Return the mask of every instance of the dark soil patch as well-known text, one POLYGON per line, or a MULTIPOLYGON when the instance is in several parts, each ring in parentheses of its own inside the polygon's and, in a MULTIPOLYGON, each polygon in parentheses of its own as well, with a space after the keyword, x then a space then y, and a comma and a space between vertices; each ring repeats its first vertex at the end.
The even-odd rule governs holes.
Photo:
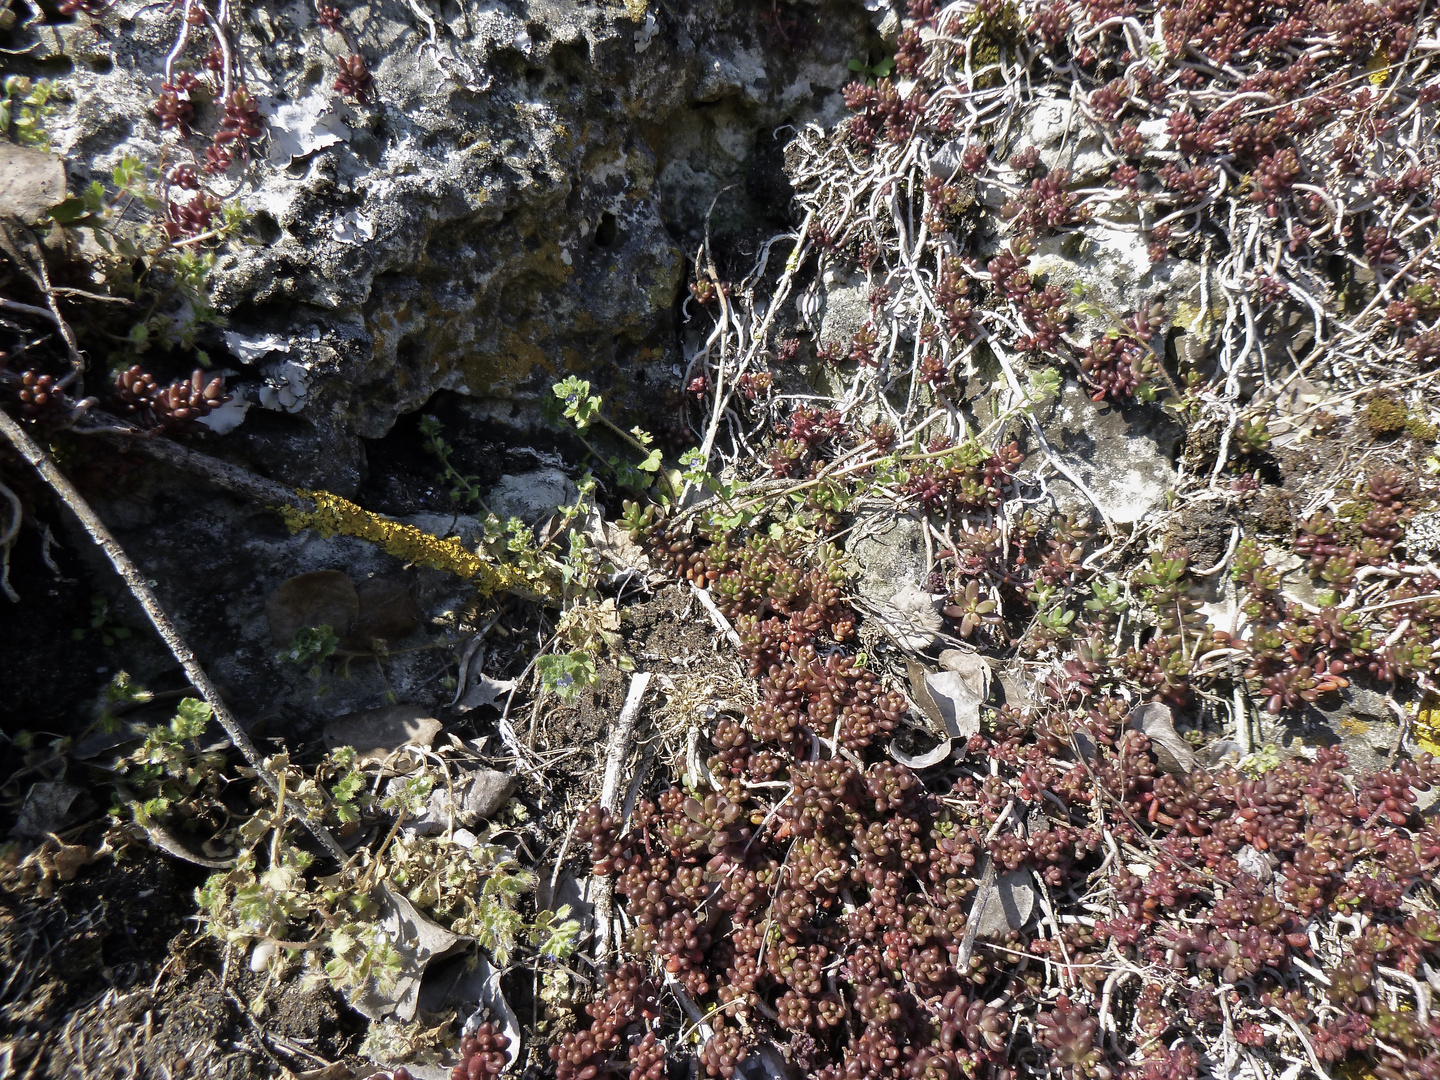
POLYGON ((5 657, 5 690, 0 696, 0 733, 13 734, 21 729, 66 731, 108 678, 110 661, 100 635, 89 627, 95 613, 93 598, 104 597, 104 586, 90 579, 88 570, 59 537, 47 547, 42 529, 25 527, 11 553, 9 581, 20 598, 19 603, 0 602, 0 656, 5 657), (47 553, 59 573, 45 564, 47 553))
POLYGON ((1287 538, 1293 533, 1295 520, 1294 498, 1286 491, 1274 485, 1264 485, 1249 502, 1243 523, 1248 531, 1287 538))
MULTIPOLYGON (((596 663, 600 681, 571 704, 557 708, 550 702, 543 702, 536 713, 533 731, 517 723, 523 738, 528 738, 536 749, 566 754, 546 772, 552 783, 558 778, 587 804, 598 791, 609 735, 623 706, 631 677, 608 663, 596 663)), ((622 635, 628 650, 640 669, 661 677, 678 676, 699 668, 715 659, 714 640, 718 634, 703 608, 691 597, 688 586, 668 584, 650 595, 621 606, 622 635)))
POLYGON ((625 608, 622 618, 625 635, 635 651, 643 655, 645 670, 672 673, 688 670, 696 663, 713 661, 715 654, 714 643, 717 633, 707 614, 685 585, 667 585, 649 598, 625 608))
POLYGON ((353 1025, 346 1024, 343 1008, 329 988, 307 988, 296 978, 278 984, 237 964, 224 965, 213 942, 203 941, 171 953, 172 971, 154 986, 144 986, 127 993, 107 993, 82 1013, 72 1017, 53 1050, 52 1074, 91 1077, 153 1076, 157 1077, 202 1076, 238 1080, 322 1068, 343 1058, 358 1036, 353 1025), (228 970, 229 985, 221 985, 222 974, 228 970))
POLYGON ((125 990, 152 980, 168 955, 170 942, 183 931, 194 910, 193 889, 205 879, 203 870, 142 853, 139 857, 116 860, 106 858, 81 871, 75 880, 60 885, 51 898, 0 893, 0 969, 6 973, 0 988, 0 1042, 14 1040, 18 1053, 26 1057, 63 1027, 72 1012, 109 990, 125 990))
POLYGON ((1232 530, 1232 519, 1229 513, 1207 503, 1193 503, 1186 507, 1175 519, 1167 536, 1170 546, 1183 545, 1189 553, 1189 564, 1196 567, 1210 567, 1219 563, 1227 549, 1232 530))
POLYGON ((47 897, 0 893, 0 1045, 10 1044, 15 1075, 104 1077, 199 1076, 232 1078, 274 1076, 284 1067, 297 1072, 340 1059, 357 1043, 361 1022, 328 987, 308 988, 298 978, 279 983, 251 971, 234 951, 227 965, 219 942, 193 934, 194 892, 207 872, 145 851, 119 859, 102 858, 47 897))

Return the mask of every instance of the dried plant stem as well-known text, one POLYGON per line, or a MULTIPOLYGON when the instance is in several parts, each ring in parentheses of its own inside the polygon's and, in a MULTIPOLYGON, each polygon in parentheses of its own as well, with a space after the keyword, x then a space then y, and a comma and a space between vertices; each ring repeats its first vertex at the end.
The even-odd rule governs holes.
POLYGON ((738 634, 728 620, 720 610, 707 590, 703 590, 691 582, 690 586, 692 593, 707 613, 712 623, 737 650, 742 645, 738 634))
POLYGON ((18 603, 20 598, 11 585, 8 578, 11 550, 20 530, 23 516, 22 508, 18 498, 8 486, 0 481, 0 497, 9 505, 10 519, 0 534, 0 591, 12 602, 18 603))
MULTIPOLYGON (((232 742, 271 790, 282 795, 276 779, 264 765, 264 759, 227 707, 219 690, 209 678, 139 570, 103 522, 45 452, 12 417, 0 409, 0 434, 32 465, 55 494, 76 516, 86 531, 111 563, 195 688, 210 707, 213 715, 232 742)), ((291 810, 329 854, 343 863, 346 858, 344 851, 323 823, 312 820, 299 805, 292 803, 291 810)))
POLYGON ((1237 739, 1242 757, 1251 754, 1254 748, 1248 710, 1245 698, 1244 687, 1236 685, 1233 697, 1237 739))
POLYGON ((617 811, 623 768, 633 742, 635 728, 640 708, 651 678, 651 673, 638 672, 632 678, 626 699, 608 744, 606 764, 599 804, 613 814, 617 811))
MULTIPOLYGON (((632 677, 625 701, 608 743, 605 770, 599 802, 601 807, 613 815, 617 815, 623 769, 633 743, 636 723, 651 677, 651 673, 639 672, 632 677)), ((595 883, 594 905, 596 928, 596 963, 602 969, 608 967, 613 949, 614 919, 613 877, 608 875, 595 883)))
POLYGON ((107 427, 87 429, 78 427, 75 433, 85 435, 102 435, 123 443, 125 449, 141 453, 157 461, 206 480, 226 490, 264 505, 274 507, 288 506, 308 512, 314 509, 313 503, 286 486, 260 476, 241 467, 181 445, 168 439, 148 436, 138 431, 107 427))
MULTIPOLYGON (((160 851, 179 859, 204 868, 217 870, 234 868, 236 862, 236 858, 220 859, 212 859, 194 854, 156 822, 137 820, 136 824, 143 832, 152 845, 160 851)), ((125 785, 116 783, 113 787, 122 803, 133 805, 137 803, 135 796, 125 785)))

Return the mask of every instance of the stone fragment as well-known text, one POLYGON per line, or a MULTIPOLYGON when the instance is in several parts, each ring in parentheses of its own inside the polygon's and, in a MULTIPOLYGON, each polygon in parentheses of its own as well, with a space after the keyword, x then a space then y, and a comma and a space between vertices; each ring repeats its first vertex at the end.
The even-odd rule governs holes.
MULTIPOLYGON (((1178 475, 1173 462, 1184 430, 1157 406, 1135 405, 1123 408, 1095 403, 1076 383, 1067 382, 1044 428, 1052 447, 1090 490, 1107 517, 1117 524, 1132 524, 1163 504, 1167 494, 1175 485, 1178 475)), ((1061 511, 1093 515, 1090 501, 1062 476, 1048 482, 1061 511)), ((1038 466, 1044 457, 1037 453, 1029 464, 1038 466)))
POLYGON ((23 146, 0 139, 0 219, 12 219, 26 225, 34 224, 44 219, 49 209, 66 198, 66 174, 63 160, 55 155, 33 147, 23 146))
POLYGON ((486 501, 493 511, 504 521, 512 517, 518 518, 532 526, 560 507, 572 504, 577 496, 577 490, 571 479, 558 469, 547 467, 520 474, 505 474, 486 495, 486 501))

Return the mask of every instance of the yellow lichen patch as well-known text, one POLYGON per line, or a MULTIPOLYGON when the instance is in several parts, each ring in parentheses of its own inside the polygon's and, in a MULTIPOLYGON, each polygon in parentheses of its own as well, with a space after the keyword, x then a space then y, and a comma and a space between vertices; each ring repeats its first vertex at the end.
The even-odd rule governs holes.
POLYGON ((1413 725, 1413 738, 1421 750, 1440 757, 1440 695, 1427 693, 1422 700, 1413 725))
POLYGON ((1355 738, 1365 735, 1369 729, 1369 724, 1356 718, 1347 716, 1337 721, 1336 726, 1337 732, 1343 736, 1355 738))
POLYGON ((1370 81, 1376 87, 1383 86, 1387 80, 1390 72, 1390 64, 1387 52, 1383 48, 1367 60, 1366 66, 1370 81))
POLYGON ((392 555, 414 565, 444 571, 473 582, 484 595, 522 583, 523 578, 504 566, 491 564, 456 538, 442 539, 420 529, 378 515, 329 492, 301 490, 298 495, 315 503, 315 511, 307 512, 294 507, 277 508, 293 533, 309 527, 324 537, 343 535, 373 542, 392 555))
POLYGON ((549 374, 555 374, 555 365, 535 342, 545 340, 548 335, 543 325, 528 322, 513 330, 502 330, 498 350, 465 354, 457 364, 464 377, 466 390, 478 396, 508 391, 533 375, 537 368, 549 374))
POLYGON ((1212 312, 1185 301, 1177 302, 1174 323, 1188 333, 1203 337, 1208 334, 1214 322, 1214 317, 1212 312))

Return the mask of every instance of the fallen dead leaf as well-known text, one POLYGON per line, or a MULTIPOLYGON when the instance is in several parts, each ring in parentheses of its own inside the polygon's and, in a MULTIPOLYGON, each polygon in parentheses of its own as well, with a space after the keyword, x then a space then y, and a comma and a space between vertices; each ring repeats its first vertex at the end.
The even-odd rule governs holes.
POLYGON ((470 945, 474 939, 452 933, 422 915, 405 896, 383 884, 380 890, 379 902, 382 910, 380 925, 401 958, 400 970, 391 984, 382 987, 373 977, 349 996, 350 1004, 370 1020, 377 1020, 390 1016, 406 1022, 414 1018, 424 974, 431 963, 470 945))
POLYGON ((989 666, 979 654, 948 650, 941 655, 942 671, 925 676, 925 685, 937 709, 946 731, 954 739, 968 739, 980 731, 980 707, 988 697, 991 674, 989 666))
POLYGON ((875 615, 882 628, 903 651, 921 652, 935 643, 944 626, 940 613, 936 610, 934 597, 915 586, 906 584, 885 603, 874 603, 875 615))
POLYGON ((330 750, 340 746, 354 747, 360 764, 384 761, 395 749, 407 744, 413 744, 429 748, 444 725, 430 716, 426 707, 412 704, 391 706, 348 714, 333 719, 324 726, 323 737, 330 750))
MULTIPOLYGON (((419 1006, 426 1014, 438 1014, 455 1010, 468 1018, 463 1027, 464 1034, 469 1035, 487 1018, 494 1023, 510 1038, 512 1047, 520 1046, 520 1030, 517 1018, 503 995, 500 984, 501 972, 492 965, 482 952, 472 957, 438 966, 425 980, 420 992, 419 1006)), ((504 1072, 510 1070, 519 1055, 512 1054, 504 1072)))
POLYGON ((360 582, 355 587, 359 603, 358 613, 350 629, 346 646, 367 651, 372 640, 392 641, 407 637, 421 626, 422 614, 416 602, 409 582, 403 578, 386 575, 380 575, 360 582))
POLYGON ((949 757, 952 751, 952 739, 946 738, 929 751, 918 755, 910 755, 900 747, 893 737, 888 748, 891 757, 899 763, 913 770, 920 770, 938 765, 949 757))
POLYGON ((456 705, 457 711, 466 712, 476 708, 498 705, 500 701, 511 693, 517 685, 517 680, 497 679, 479 671, 463 697, 456 705))
POLYGON ((301 629, 329 625, 338 637, 346 637, 360 610, 359 594, 349 576, 336 570, 322 570, 299 575, 288 579, 276 588, 266 600, 266 616, 272 638, 279 647, 288 648, 301 629))
POLYGON ((41 840, 49 834, 58 832, 73 818, 74 804, 85 793, 79 788, 68 784, 56 782, 38 782, 31 786, 17 816, 11 835, 18 838, 41 840))
POLYGON ((1195 754, 1188 742, 1175 731, 1171 709, 1162 703, 1154 702, 1136 706, 1130 713, 1127 725, 1129 729, 1140 731, 1149 738, 1152 750, 1161 769, 1172 775, 1187 775, 1196 768, 1195 754))
POLYGON ((611 566, 614 574, 621 575, 650 570, 651 565, 649 557, 639 545, 634 542, 627 531, 613 522, 604 520, 597 509, 588 516, 585 524, 584 533, 590 541, 592 550, 611 566))

